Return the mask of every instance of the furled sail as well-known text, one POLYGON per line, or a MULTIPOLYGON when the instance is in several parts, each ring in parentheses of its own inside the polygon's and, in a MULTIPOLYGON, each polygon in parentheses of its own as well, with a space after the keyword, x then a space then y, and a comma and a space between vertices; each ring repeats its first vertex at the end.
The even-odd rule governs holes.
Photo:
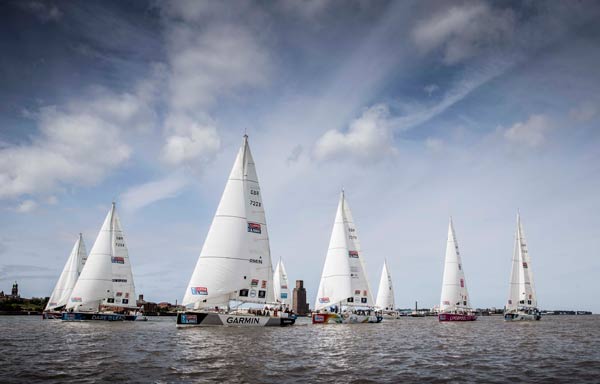
POLYGON ((274 302, 274 296, 272 284, 273 274, 265 215, 258 178, 248 142, 248 137, 245 135, 227 182, 218 207, 184 296, 183 305, 189 308, 200 309, 223 305, 228 306, 230 301, 259 303, 274 302))
POLYGON ((337 304, 345 306, 360 306, 365 307, 374 305, 371 290, 365 272, 365 266, 356 229, 354 225, 353 219, 343 191, 340 198, 320 283, 315 306, 317 310, 337 304))
POLYGON ((282 260, 279 261, 275 269, 273 282, 274 292, 275 301, 291 307, 291 300, 287 273, 284 265, 282 260))
POLYGON ((394 310, 395 306, 394 297, 394 293, 391 276, 387 265, 387 261, 384 261, 379 286, 376 302, 376 306, 380 309, 390 311, 394 310))
POLYGON ((111 307, 132 308, 136 307, 135 289, 130 260, 122 228, 116 210, 114 202, 107 215, 86 262, 71 294, 67 305, 68 309, 91 312, 98 311, 101 306, 111 307))
POLYGON ((445 312, 461 309, 470 309, 470 305, 466 281, 461 258, 454 230, 452 219, 450 219, 448 234, 442 290, 441 294, 440 311, 445 312))
POLYGON ((65 307, 73 289, 80 275, 82 269, 86 261, 86 251, 81 232, 76 241, 68 259, 56 284, 48 302, 45 308, 45 311, 50 311, 65 307))

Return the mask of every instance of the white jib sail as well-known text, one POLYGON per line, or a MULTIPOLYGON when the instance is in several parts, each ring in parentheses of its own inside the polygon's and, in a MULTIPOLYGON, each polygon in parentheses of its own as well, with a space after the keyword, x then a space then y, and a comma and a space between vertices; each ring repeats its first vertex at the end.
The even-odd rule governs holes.
POLYGON ((100 306, 132 308, 136 307, 135 289, 130 261, 126 244, 120 221, 117 215, 114 202, 107 215, 77 282, 70 296, 67 308, 72 308, 76 311, 98 311, 100 306))
POLYGON ((388 269, 387 262, 388 261, 384 261, 379 286, 376 302, 376 306, 380 309, 390 311, 394 310, 395 306, 394 293, 391 276, 388 269))
POLYGON ((537 308, 537 297, 536 297, 531 266, 531 262, 527 247, 521 222, 520 215, 517 215, 517 226, 515 240, 515 245, 513 254, 509 296, 507 304, 507 310, 513 310, 522 307, 526 307, 537 308))
POLYGON ((65 306, 78 279, 82 269, 86 261, 86 251, 81 232, 76 241, 68 259, 56 284, 48 302, 45 308, 45 311, 50 311, 65 306))
POLYGON ((275 301, 283 304, 284 305, 291 306, 291 300, 288 279, 286 270, 282 260, 279 261, 275 269, 273 282, 274 292, 275 301))
POLYGON ((366 268, 365 259, 361 248, 357 230, 353 218, 350 208, 342 190, 345 229, 347 233, 348 241, 348 250, 351 278, 352 300, 349 300, 345 305, 363 307, 368 306, 370 307, 375 305, 369 281, 366 274, 366 268))
POLYGON ((340 198, 326 258, 316 299, 315 309, 322 309, 337 304, 345 306, 360 306, 365 307, 374 305, 371 290, 366 276, 364 263, 357 232, 343 190, 340 198))
POLYGON ((274 298, 272 282, 273 275, 267 226, 260 188, 253 158, 245 135, 227 182, 225 188, 182 302, 188 308, 200 309, 226 305, 231 301, 260 303, 273 302, 274 298))
POLYGON ((470 309, 470 304, 465 277, 460 254, 453 226, 452 218, 450 220, 448 234, 443 281, 440 304, 440 312, 447 312, 459 309, 470 309))

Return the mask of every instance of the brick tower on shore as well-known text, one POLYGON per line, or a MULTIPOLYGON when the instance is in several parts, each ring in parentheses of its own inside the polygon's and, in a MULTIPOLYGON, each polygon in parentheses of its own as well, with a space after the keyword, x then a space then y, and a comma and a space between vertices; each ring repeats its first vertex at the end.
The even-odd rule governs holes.
POLYGON ((303 280, 296 280, 296 286, 293 290, 293 310, 296 314, 301 315, 307 315, 309 310, 308 304, 306 300, 306 290, 303 286, 303 280))

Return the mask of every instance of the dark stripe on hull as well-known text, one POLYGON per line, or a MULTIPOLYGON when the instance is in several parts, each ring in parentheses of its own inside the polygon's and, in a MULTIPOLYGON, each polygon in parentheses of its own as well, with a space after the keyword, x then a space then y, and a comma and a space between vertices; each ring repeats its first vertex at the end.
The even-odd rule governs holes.
POLYGON ((266 317, 247 315, 234 315, 200 312, 181 312, 177 314, 177 327, 202 326, 284 326, 293 325, 295 322, 295 317, 284 318, 274 317, 266 317))
POLYGON ((64 312, 62 315, 62 320, 65 321, 134 321, 137 316, 135 315, 111 314, 99 313, 92 313, 70 312, 64 312))
POLYGON ((475 321, 478 317, 475 315, 452 314, 444 313, 440 313, 438 316, 438 320, 441 322, 446 322, 453 321, 451 322, 462 321, 475 321))
POLYGON ((42 319, 55 319, 60 320, 62 317, 62 313, 58 312, 46 312, 42 313, 42 319))

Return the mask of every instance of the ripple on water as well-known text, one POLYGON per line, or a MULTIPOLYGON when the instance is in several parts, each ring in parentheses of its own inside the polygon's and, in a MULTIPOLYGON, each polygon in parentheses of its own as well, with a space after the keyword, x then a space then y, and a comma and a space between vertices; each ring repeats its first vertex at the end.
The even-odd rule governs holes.
POLYGON ((600 316, 572 316, 545 317, 541 322, 523 323, 505 323, 500 317, 483 317, 472 323, 438 323, 435 318, 404 318, 376 324, 313 326, 301 320, 299 325, 287 328, 212 328, 176 329, 173 318, 158 318, 142 323, 65 323, 58 321, 43 321, 37 317, 1 317, 0 354, 4 360, 0 374, 0 382, 48 382, 52 383, 113 381, 169 383, 174 382, 258 382, 273 383, 325 381, 357 383, 440 382, 598 382, 600 377, 600 316))

